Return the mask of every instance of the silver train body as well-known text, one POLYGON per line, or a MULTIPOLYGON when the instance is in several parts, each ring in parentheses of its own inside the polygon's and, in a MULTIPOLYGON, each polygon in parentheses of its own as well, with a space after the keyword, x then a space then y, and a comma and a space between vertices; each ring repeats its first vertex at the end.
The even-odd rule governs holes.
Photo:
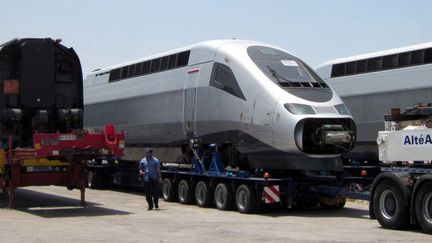
POLYGON ((338 94, 352 113, 356 123, 358 134, 355 148, 349 156, 370 160, 378 160, 378 151, 376 141, 379 131, 385 130, 383 116, 389 114, 392 108, 402 108, 413 107, 420 103, 430 103, 432 94, 432 42, 414 45, 353 56, 328 61, 316 67, 316 71, 338 94))
POLYGON ((84 123, 85 127, 97 129, 108 123, 115 124, 117 128, 127 132, 126 146, 176 147, 187 143, 192 138, 200 139, 203 144, 215 143, 232 145, 238 153, 247 158, 249 165, 254 168, 301 170, 332 170, 341 168, 337 158, 341 153, 350 151, 355 140, 355 126, 352 117, 339 97, 313 70, 295 56, 279 48, 258 42, 235 40, 216 40, 201 43, 95 71, 88 75, 84 82, 84 100, 85 106, 84 123))

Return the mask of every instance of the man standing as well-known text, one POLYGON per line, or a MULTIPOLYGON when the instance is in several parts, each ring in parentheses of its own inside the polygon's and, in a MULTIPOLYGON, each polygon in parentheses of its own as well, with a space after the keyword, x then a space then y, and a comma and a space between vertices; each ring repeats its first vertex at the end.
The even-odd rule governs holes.
POLYGON ((143 176, 144 180, 144 187, 146 196, 146 200, 148 204, 148 210, 152 210, 154 206, 158 210, 159 188, 159 184, 161 181, 160 163, 158 159, 152 156, 153 152, 152 148, 146 148, 146 156, 140 161, 139 166, 139 170, 140 176, 143 176))

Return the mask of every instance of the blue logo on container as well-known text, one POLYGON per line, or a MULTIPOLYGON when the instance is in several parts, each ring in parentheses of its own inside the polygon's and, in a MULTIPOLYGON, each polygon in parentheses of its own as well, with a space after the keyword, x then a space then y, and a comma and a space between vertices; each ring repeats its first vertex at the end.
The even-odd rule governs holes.
POLYGON ((406 135, 404 139, 404 145, 428 145, 428 144, 432 145, 432 140, 431 135, 428 134, 424 136, 422 133, 420 136, 414 135, 406 135))

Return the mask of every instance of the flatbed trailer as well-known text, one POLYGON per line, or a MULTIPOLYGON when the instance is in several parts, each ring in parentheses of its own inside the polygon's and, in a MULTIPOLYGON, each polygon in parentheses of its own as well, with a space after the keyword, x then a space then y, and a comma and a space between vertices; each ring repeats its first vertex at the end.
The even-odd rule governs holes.
POLYGON ((112 125, 106 125, 104 132, 90 133, 84 130, 67 133, 43 134, 37 133, 33 135, 34 144, 33 148, 19 149, 21 148, 12 148, 13 138, 9 138, 9 150, 0 149, 0 192, 8 192, 8 208, 14 208, 14 192, 18 187, 33 186, 52 185, 65 186, 68 190, 79 189, 81 193, 80 205, 85 207, 85 189, 87 186, 87 161, 95 159, 113 159, 123 155, 124 133, 120 131, 116 133, 112 125))
POLYGON ((192 164, 185 165, 181 164, 165 164, 161 171, 163 180, 162 185, 162 197, 167 201, 178 201, 183 204, 196 204, 201 207, 215 207, 220 210, 230 210, 234 208, 241 213, 251 213, 262 210, 267 206, 289 208, 296 205, 311 205, 318 204, 324 208, 343 208, 347 198, 342 196, 346 191, 342 178, 332 175, 306 174, 302 172, 264 171, 252 173, 245 171, 226 171, 222 164, 217 146, 212 154, 210 163, 207 169, 196 151, 192 164))

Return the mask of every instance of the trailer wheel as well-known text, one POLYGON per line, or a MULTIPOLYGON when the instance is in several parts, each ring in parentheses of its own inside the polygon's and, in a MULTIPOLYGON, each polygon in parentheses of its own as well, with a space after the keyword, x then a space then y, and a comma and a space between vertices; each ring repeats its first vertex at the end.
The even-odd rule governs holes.
POLYGON ((404 200, 402 190, 393 181, 389 180, 383 180, 378 184, 372 197, 373 203, 373 209, 378 221, 382 227, 389 229, 399 229, 407 225, 409 217, 409 212, 406 204, 404 200))
POLYGON ((212 192, 209 183, 204 181, 200 181, 196 186, 195 190, 195 194, 196 204, 200 207, 208 207, 211 205, 212 199, 212 192))
POLYGON ((163 181, 162 186, 162 196, 165 201, 169 201, 170 202, 175 201, 176 193, 176 189, 171 179, 167 178, 166 177, 163 181))
POLYGON ((217 209, 222 210, 228 210, 232 209, 233 203, 233 193, 231 189, 230 190, 230 185, 226 183, 219 183, 216 187, 214 194, 214 201, 217 209))
POLYGON ((419 224, 425 232, 430 233, 432 233, 432 182, 427 182, 422 185, 417 194, 415 201, 415 211, 417 219, 417 220, 419 224))
POLYGON ((236 204, 237 210, 241 213, 253 213, 255 209, 256 205, 256 194, 254 190, 251 186, 243 184, 238 187, 236 194, 236 204))
POLYGON ((185 204, 191 204, 193 200, 193 192, 191 182, 190 182, 186 180, 181 180, 178 185, 177 193, 178 197, 180 203, 185 204))

